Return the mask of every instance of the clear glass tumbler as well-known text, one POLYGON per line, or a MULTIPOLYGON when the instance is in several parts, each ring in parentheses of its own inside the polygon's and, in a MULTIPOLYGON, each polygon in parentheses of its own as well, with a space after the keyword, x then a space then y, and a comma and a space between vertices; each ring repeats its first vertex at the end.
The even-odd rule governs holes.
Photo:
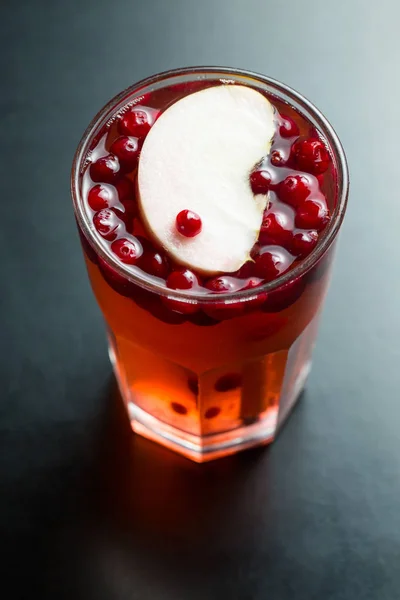
POLYGON ((348 174, 344 152, 332 127, 312 104, 290 88, 266 77, 239 70, 197 67, 166 72, 137 83, 117 96, 98 113, 84 134, 74 158, 71 187, 76 217, 92 288, 104 316, 108 334, 110 357, 134 431, 198 462, 202 462, 272 441, 280 425, 289 413, 304 386, 311 367, 311 358, 317 332, 318 320, 328 285, 335 243, 344 215, 348 192, 348 174), (200 89, 217 82, 233 82, 251 86, 267 94, 288 112, 296 113, 324 137, 331 155, 335 177, 323 183, 331 212, 331 219, 316 247, 307 257, 277 279, 259 288, 208 296, 168 289, 157 280, 145 276, 121 264, 98 239, 83 201, 86 169, 93 157, 93 146, 105 130, 112 128, 120 112, 152 95, 162 104, 169 101, 171 89, 200 89), (194 307, 190 314, 180 311, 180 305, 187 303, 194 307))

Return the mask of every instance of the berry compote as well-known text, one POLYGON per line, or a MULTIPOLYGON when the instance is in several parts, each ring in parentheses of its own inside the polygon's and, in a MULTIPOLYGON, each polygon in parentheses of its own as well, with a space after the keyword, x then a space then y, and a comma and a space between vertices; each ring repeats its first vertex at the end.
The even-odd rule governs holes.
MULTIPOLYGON (((91 283, 107 325, 110 355, 134 430, 199 462, 271 441, 301 391, 309 371, 320 309, 327 288, 335 238, 340 226, 347 197, 347 171, 341 146, 328 123, 313 107, 294 92, 266 78, 235 71, 212 69, 174 71, 145 81, 121 94, 99 114, 78 149, 73 171, 73 191, 77 220, 91 283), (270 151, 247 174, 247 184, 255 194, 269 194, 257 239, 247 259, 236 272, 203 273, 182 264, 162 247, 148 228, 139 204, 137 177, 143 143, 164 111, 183 97, 209 87, 240 84, 253 87, 268 98, 274 109, 276 127, 270 151)), ((202 234, 202 217, 188 205, 177 214, 174 225, 185 243, 202 234)))

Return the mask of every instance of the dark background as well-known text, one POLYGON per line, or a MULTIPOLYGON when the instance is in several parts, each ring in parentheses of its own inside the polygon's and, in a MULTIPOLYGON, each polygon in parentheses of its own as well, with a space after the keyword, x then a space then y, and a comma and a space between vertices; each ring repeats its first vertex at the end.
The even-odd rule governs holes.
POLYGON ((397 600, 400 596, 400 403, 399 166, 400 11, 398 0, 335 0, 141 0, 2 0, 0 4, 1 133, 0 304, 1 309, 0 498, 0 596, 6 600, 27 599, 125 600, 198 599, 261 600, 397 600), (307 392, 274 446, 199 466, 132 435, 118 397, 108 361, 101 317, 90 290, 78 243, 69 193, 69 170, 76 145, 90 119, 109 98, 138 79, 172 67, 206 63, 246 68, 278 78, 314 100, 334 125, 348 154, 352 181, 350 201, 307 392))

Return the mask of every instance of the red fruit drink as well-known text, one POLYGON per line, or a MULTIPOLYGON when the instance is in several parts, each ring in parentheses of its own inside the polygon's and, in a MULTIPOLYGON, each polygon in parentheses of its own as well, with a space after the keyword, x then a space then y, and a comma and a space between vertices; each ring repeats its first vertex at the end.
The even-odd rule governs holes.
MULTIPOLYGON (((145 80, 117 96, 98 114, 86 132, 74 158, 72 188, 75 210, 91 284, 107 325, 111 360, 135 431, 200 462, 272 441, 304 386, 309 371, 320 311, 327 288, 336 237, 341 224, 347 199, 348 179, 344 154, 337 137, 323 116, 306 100, 282 84, 258 75, 226 69, 198 68, 168 72, 145 80), (253 107, 271 115, 272 135, 258 161, 251 163, 255 145, 251 132, 253 107), (234 184, 231 180, 241 164, 251 164, 234 184), (254 231, 250 223, 259 222, 254 231)), ((263 122, 254 127, 254 136, 263 138, 263 122)))

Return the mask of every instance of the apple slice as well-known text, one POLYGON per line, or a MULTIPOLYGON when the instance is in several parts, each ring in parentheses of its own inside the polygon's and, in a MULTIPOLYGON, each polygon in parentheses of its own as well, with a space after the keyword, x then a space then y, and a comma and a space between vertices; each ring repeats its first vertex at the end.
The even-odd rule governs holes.
POLYGON ((142 216, 149 232, 174 260, 197 271, 205 273, 235 272, 249 259, 250 252, 259 235, 263 213, 268 201, 267 195, 254 195, 251 190, 249 176, 255 165, 269 153, 276 125, 273 106, 261 93, 249 87, 238 85, 221 85, 188 95, 171 106, 156 121, 145 140, 140 155, 138 177, 138 195, 142 216), (194 211, 201 219, 201 231, 193 237, 186 237, 179 232, 176 223, 177 215, 185 210, 194 211))

